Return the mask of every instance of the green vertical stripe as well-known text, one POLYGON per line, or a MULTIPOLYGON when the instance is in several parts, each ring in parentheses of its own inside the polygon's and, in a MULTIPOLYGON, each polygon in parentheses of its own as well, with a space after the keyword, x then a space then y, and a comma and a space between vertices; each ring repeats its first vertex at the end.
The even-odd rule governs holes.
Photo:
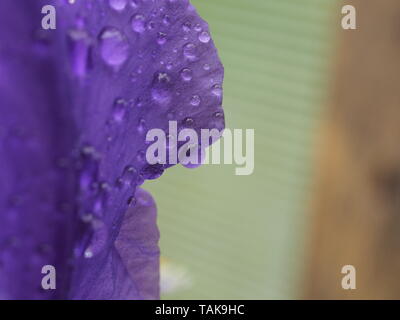
POLYGON ((159 180, 145 184, 158 201, 162 255, 173 263, 185 267, 193 280, 193 285, 185 290, 164 296, 167 298, 195 299, 210 298, 242 299, 295 298, 300 294, 301 273, 305 262, 304 243, 307 221, 305 209, 310 176, 313 135, 325 93, 326 74, 332 42, 333 16, 337 15, 337 0, 193 0, 194 4, 210 25, 213 36, 226 69, 226 78, 224 86, 224 105, 226 112, 227 126, 231 128, 254 128, 256 132, 256 167, 254 175, 245 177, 234 175, 234 165, 204 166, 195 170, 189 170, 179 166, 171 169, 159 180))

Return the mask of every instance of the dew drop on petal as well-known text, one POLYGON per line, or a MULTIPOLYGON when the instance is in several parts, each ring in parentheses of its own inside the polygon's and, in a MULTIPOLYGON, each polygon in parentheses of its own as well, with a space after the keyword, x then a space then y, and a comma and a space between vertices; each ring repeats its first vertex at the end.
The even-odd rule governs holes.
POLYGON ((136 15, 132 18, 131 23, 132 28, 134 32, 140 33, 144 32, 146 28, 145 27, 145 18, 143 15, 137 14, 139 15, 136 15))
POLYGON ((122 32, 117 29, 113 27, 106 27, 100 34, 100 50, 101 56, 104 62, 109 65, 115 67, 119 67, 127 60, 129 52, 129 45, 125 37, 122 32))
POLYGON ((108 1, 111 8, 117 11, 123 11, 125 8, 127 4, 127 0, 110 0, 108 1))
POLYGON ((130 0, 130 6, 135 9, 139 6, 138 1, 139 0, 130 0))
POLYGON ((127 205, 130 207, 132 207, 136 205, 137 200, 134 196, 130 196, 127 201, 127 205))
POLYGON ((167 15, 166 14, 163 18, 163 21, 164 25, 169 26, 171 23, 171 18, 167 15))
POLYGON ((190 32, 191 30, 191 24, 188 22, 186 22, 182 24, 182 30, 185 32, 190 32))
POLYGON ((159 178, 163 173, 164 172, 164 168, 163 165, 159 164, 155 164, 153 165, 149 165, 144 168, 143 168, 141 173, 144 179, 151 180, 159 178))
POLYGON ((160 45, 162 45, 166 43, 167 41, 167 35, 165 33, 161 32, 159 32, 157 36, 157 43, 160 45))
POLYGON ((201 99, 199 95, 196 95, 192 96, 192 97, 190 101, 190 104, 193 106, 199 106, 201 102, 201 99))
POLYGON ((147 29, 150 30, 151 30, 155 29, 156 25, 154 21, 149 21, 147 25, 147 29))
POLYGON ((183 80, 187 82, 191 81, 193 76, 192 74, 192 70, 188 68, 184 68, 184 70, 183 68, 180 74, 182 79, 183 80))
POLYGON ((134 102, 134 106, 138 108, 139 108, 143 107, 143 103, 142 98, 138 97, 134 102))
POLYGON ((81 157, 81 167, 79 180, 80 186, 81 191, 86 192, 90 190, 91 186, 95 183, 97 179, 99 162, 97 153, 94 147, 90 145, 86 145, 80 149, 81 157))
POLYGON ((154 75, 154 77, 152 85, 152 97, 154 101, 161 105, 166 105, 170 102, 171 98, 171 81, 170 77, 167 73, 159 72, 154 75))
POLYGON ((224 116, 223 112, 216 112, 215 114, 214 112, 214 117, 217 118, 223 118, 224 116))
POLYGON ((221 85, 217 84, 215 84, 212 88, 211 93, 212 91, 212 94, 219 97, 222 96, 222 89, 221 85))
POLYGON ((183 48, 183 53, 186 58, 190 60, 195 60, 197 58, 196 47, 193 43, 187 43, 183 48))
POLYGON ((186 117, 188 118, 185 118, 182 122, 185 127, 192 127, 194 124, 194 119, 190 117, 186 117))
POLYGON ((113 108, 113 118, 115 122, 121 122, 125 117, 127 110, 127 104, 126 100, 122 99, 123 98, 119 98, 115 100, 113 108))
POLYGON ((194 30, 197 32, 199 32, 203 29, 202 28, 200 24, 196 24, 194 28, 194 30))
POLYGON ((69 50, 70 58, 72 69, 75 75, 79 77, 82 77, 86 75, 89 63, 89 59, 91 46, 91 41, 88 34, 85 30, 74 29, 69 31, 68 35, 69 45, 69 50))
POLYGON ((106 182, 101 182, 99 186, 99 189, 97 194, 94 200, 93 208, 92 208, 94 213, 98 216, 102 215, 107 204, 110 187, 108 183, 106 182))
POLYGON ((200 42, 204 43, 208 43, 209 42, 211 38, 208 32, 206 31, 204 31, 200 33, 198 38, 200 42))
POLYGON ((212 123, 213 127, 217 129, 222 132, 224 130, 225 126, 225 122, 224 115, 223 111, 218 111, 213 114, 213 119, 212 123))
POLYGON ((124 187, 134 186, 137 178, 138 173, 136 169, 132 166, 130 165, 125 167, 119 181, 121 186, 124 187))
POLYGON ((137 127, 137 131, 141 134, 143 134, 145 132, 146 126, 146 121, 144 119, 140 119, 137 127))
POLYGON ((88 259, 92 258, 101 252, 104 248, 106 244, 108 237, 108 232, 106 226, 103 221, 102 221, 98 219, 94 219, 91 221, 92 227, 92 231, 93 233, 89 243, 84 252, 84 257, 88 259))

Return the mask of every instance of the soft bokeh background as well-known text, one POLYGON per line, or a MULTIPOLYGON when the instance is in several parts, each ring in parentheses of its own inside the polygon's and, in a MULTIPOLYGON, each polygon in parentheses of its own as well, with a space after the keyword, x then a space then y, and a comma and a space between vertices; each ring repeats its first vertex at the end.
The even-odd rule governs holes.
POLYGON ((250 176, 235 176, 233 165, 208 165, 191 171, 180 166, 170 169, 161 179, 145 184, 157 199, 161 236, 163 282, 168 284, 162 298, 175 299, 288 299, 302 297, 302 281, 306 260, 306 237, 309 219, 306 213, 312 174, 311 158, 313 154, 314 134, 326 94, 327 72, 335 39, 334 30, 339 9, 338 0, 191 0, 203 17, 208 21, 226 71, 224 87, 224 104, 228 128, 254 128, 256 132, 255 149, 255 173, 250 176))

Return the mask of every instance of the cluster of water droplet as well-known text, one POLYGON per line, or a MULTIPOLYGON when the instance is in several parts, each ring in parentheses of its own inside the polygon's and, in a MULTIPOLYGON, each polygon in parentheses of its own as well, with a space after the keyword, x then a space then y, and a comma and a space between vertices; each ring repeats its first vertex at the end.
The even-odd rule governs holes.
MULTIPOLYGON (((161 15, 162 25, 156 35, 156 42, 162 47, 169 39, 168 31, 172 24, 176 27, 177 22, 170 16, 164 13, 164 7, 155 8, 151 13, 140 12, 140 2, 135 0, 108 0, 109 7, 119 13, 129 10, 133 12, 130 20, 132 35, 127 35, 121 30, 114 26, 108 26, 102 29, 95 40, 91 39, 81 20, 77 22, 78 26, 72 29, 69 34, 70 42, 70 51, 72 67, 76 75, 81 77, 85 75, 90 64, 90 58, 93 43, 97 43, 99 55, 105 64, 115 70, 119 70, 127 61, 133 52, 137 52, 138 58, 143 58, 143 51, 131 48, 130 42, 134 47, 137 40, 136 35, 147 37, 145 33, 154 29, 159 25, 154 21, 159 21, 159 16, 155 20, 156 15, 161 15), (132 40, 128 41, 129 36, 132 40)), ((185 41, 181 48, 165 49, 177 54, 181 51, 188 66, 178 71, 183 82, 189 83, 195 75, 190 65, 199 60, 199 46, 210 43, 211 39, 209 32, 199 24, 193 25, 188 20, 181 24, 182 35, 174 34, 174 41, 180 44, 179 36, 185 41), (198 44, 193 41, 193 31, 196 35, 198 44)), ((153 83, 152 96, 156 103, 162 105, 168 105, 172 98, 174 83, 170 83, 172 78, 167 72, 160 71, 155 74, 153 83)), ((143 67, 139 66, 136 70, 131 72, 131 81, 136 83, 143 73, 143 67)), ((201 105, 202 98, 197 94, 193 94, 189 104, 197 107, 201 105)), ((222 93, 221 84, 214 84, 210 91, 214 95, 220 97, 222 93)), ((166 70, 173 71, 174 63, 161 60, 160 65, 164 66, 166 70)), ((204 63, 201 70, 211 71, 211 64, 204 63)), ((161 56, 157 52, 153 51, 153 56, 161 56)), ((180 91, 175 93, 180 96, 180 91)))
MULTIPOLYGON (((132 193, 138 185, 141 185, 145 179, 157 179, 163 172, 165 168, 161 165, 145 165, 140 172, 132 165, 126 166, 122 171, 121 175, 116 178, 115 183, 111 184, 105 181, 99 180, 99 165, 101 160, 100 156, 94 147, 90 145, 85 145, 80 149, 79 160, 79 167, 80 177, 79 181, 80 195, 80 208, 79 215, 81 220, 88 228, 84 238, 78 245, 75 250, 76 255, 91 258, 101 252, 108 240, 109 232, 104 220, 109 198, 111 192, 123 192, 123 194, 132 194, 126 198, 126 206, 136 206, 136 198, 132 193)), ((143 153, 139 152, 137 157, 144 157, 143 153)), ((119 112, 116 120, 120 120, 121 116, 119 112)), ((145 164, 145 159, 141 159, 145 164)))
POLYGON ((82 222, 88 226, 88 238, 83 239, 76 249, 76 254, 79 255, 83 254, 83 257, 90 258, 99 253, 107 241, 108 231, 103 220, 104 210, 106 209, 108 197, 111 187, 108 182, 99 180, 99 172, 100 156, 94 147, 90 145, 84 145, 80 150, 78 162, 80 176, 79 181, 79 187, 80 193, 79 202, 79 215, 82 222))
MULTIPOLYGON (((174 120, 179 116, 184 127, 196 127, 195 118, 189 115, 210 104, 219 104, 222 96, 222 85, 212 79, 206 84, 209 92, 193 92, 193 87, 202 88, 196 85, 195 79, 213 71, 212 62, 202 64, 204 48, 212 42, 209 32, 200 24, 193 25, 189 22, 176 21, 174 16, 166 15, 162 6, 147 13, 140 10, 140 0, 107 0, 109 6, 117 15, 128 12, 133 12, 129 18, 130 31, 122 30, 114 26, 106 26, 92 38, 81 19, 76 26, 70 30, 68 39, 69 43, 72 70, 76 76, 83 77, 87 75, 93 59, 92 55, 96 53, 105 69, 117 72, 130 68, 128 75, 133 85, 147 89, 140 96, 128 97, 116 97, 111 106, 111 115, 109 121, 114 129, 107 135, 107 140, 111 146, 119 128, 127 128, 121 123, 134 119, 137 133, 144 136, 147 130, 146 108, 151 106, 158 109, 158 115, 167 114, 167 119, 174 120), (150 51, 141 47, 149 39, 153 39, 154 50, 150 51), (155 63, 147 67, 145 63, 140 63, 149 53, 155 63), (184 105, 179 106, 172 105, 176 97, 184 105), (147 83, 141 83, 141 79, 147 79, 147 83), (132 110, 136 110, 134 116, 130 116, 132 110), (174 28, 178 25, 180 35, 174 28), (172 35, 168 30, 175 30, 172 35), (128 63, 131 56, 133 61, 128 63)), ((80 186, 83 202, 86 206, 81 213, 81 219, 92 227, 92 236, 83 254, 87 258, 93 257, 109 236, 102 219, 112 187, 121 190, 132 189, 147 179, 154 179, 160 176, 165 169, 163 165, 147 165, 144 150, 137 151, 136 158, 139 168, 127 164, 114 183, 99 181, 99 164, 101 160, 93 146, 84 146, 81 151, 81 161, 80 186)), ((223 110, 213 113, 213 121, 216 128, 223 129, 223 110)), ((132 194, 126 201, 127 205, 135 205, 136 199, 132 194)))

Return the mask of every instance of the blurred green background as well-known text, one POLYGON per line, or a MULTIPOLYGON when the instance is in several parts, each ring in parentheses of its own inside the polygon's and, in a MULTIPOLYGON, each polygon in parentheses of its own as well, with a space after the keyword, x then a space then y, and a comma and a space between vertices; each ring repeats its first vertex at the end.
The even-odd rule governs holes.
POLYGON ((162 281, 167 290, 161 297, 171 299, 291 299, 301 297, 301 280, 306 261, 306 237, 308 224, 307 209, 312 170, 313 143, 326 92, 327 74, 334 42, 335 18, 339 12, 338 0, 191 0, 204 19, 208 21, 221 58, 225 66, 224 103, 227 128, 255 128, 255 170, 252 176, 235 176, 235 165, 207 165, 191 171, 178 165, 167 171, 163 177, 155 182, 147 182, 145 186, 157 200, 161 235, 162 265, 162 281))

